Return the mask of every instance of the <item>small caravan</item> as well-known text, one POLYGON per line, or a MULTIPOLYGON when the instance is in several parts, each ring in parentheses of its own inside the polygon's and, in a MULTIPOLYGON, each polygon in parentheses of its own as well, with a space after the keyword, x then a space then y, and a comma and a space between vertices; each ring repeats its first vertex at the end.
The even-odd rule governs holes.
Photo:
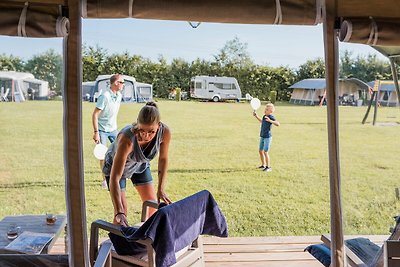
MULTIPOLYGON (((122 97, 122 102, 136 102, 141 103, 146 102, 152 99, 153 89, 151 84, 137 82, 135 78, 130 76, 122 75, 125 82, 123 90, 121 91, 122 97)), ((111 75, 99 75, 96 80, 95 84, 91 91, 89 99, 92 102, 96 102, 98 97, 104 89, 110 88, 110 80, 111 75)))
POLYGON ((237 81, 235 77, 222 77, 200 76, 196 76, 191 79, 190 90, 190 96, 193 98, 211 100, 215 102, 226 100, 237 100, 242 99, 241 90, 237 81))

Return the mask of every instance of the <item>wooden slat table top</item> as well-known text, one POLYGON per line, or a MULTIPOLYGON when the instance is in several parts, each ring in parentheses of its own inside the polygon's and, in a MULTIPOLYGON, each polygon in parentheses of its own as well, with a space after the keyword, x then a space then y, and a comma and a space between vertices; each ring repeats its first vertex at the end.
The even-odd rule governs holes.
POLYGON ((21 215, 19 216, 7 216, 3 218, 0 222, 0 253, 6 253, 3 248, 6 246, 12 241, 7 238, 7 232, 11 224, 15 224, 16 226, 21 228, 21 233, 25 231, 40 233, 48 233, 56 235, 51 242, 47 246, 42 253, 46 253, 54 244, 62 231, 63 231, 67 221, 66 215, 56 215, 57 217, 55 224, 51 225, 46 225, 46 215, 21 215))

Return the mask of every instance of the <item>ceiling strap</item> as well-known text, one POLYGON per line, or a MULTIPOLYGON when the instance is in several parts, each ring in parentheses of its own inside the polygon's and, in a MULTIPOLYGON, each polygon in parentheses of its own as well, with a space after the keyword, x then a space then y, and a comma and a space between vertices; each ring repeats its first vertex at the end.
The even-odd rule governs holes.
POLYGON ((371 29, 372 27, 371 31, 374 31, 374 37, 372 45, 376 45, 378 40, 379 35, 378 32, 378 28, 377 24, 373 18, 371 18, 371 29))
POLYGON ((133 0, 129 0, 129 17, 132 18, 133 18, 133 0))
POLYGON ((18 28, 18 36, 23 37, 27 37, 26 32, 25 26, 26 22, 26 16, 29 3, 27 2, 25 2, 24 8, 23 8, 19 19, 18 28))
POLYGON ((275 0, 276 4, 276 15, 275 19, 274 24, 281 24, 282 22, 282 12, 281 7, 280 0, 275 0))
POLYGON ((83 18, 87 18, 87 0, 81 0, 81 10, 82 16, 83 18))

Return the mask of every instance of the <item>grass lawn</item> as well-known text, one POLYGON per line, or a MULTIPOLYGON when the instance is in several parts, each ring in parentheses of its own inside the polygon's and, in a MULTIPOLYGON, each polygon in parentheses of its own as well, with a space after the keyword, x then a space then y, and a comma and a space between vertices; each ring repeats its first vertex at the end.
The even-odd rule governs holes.
MULTIPOLYGON (((172 134, 167 192, 174 201, 203 189, 208 189, 214 196, 227 218, 231 236, 312 235, 330 232, 329 188, 326 113, 326 107, 309 107, 278 104, 275 115, 281 123, 281 127, 273 127, 273 141, 271 151, 273 172, 265 173, 255 168, 260 164, 258 153, 259 124, 252 116, 250 105, 243 103, 216 103, 159 101, 163 121, 171 128, 172 134)), ((0 218, 8 215, 25 214, 66 213, 64 186, 62 125, 62 102, 52 101, 32 101, 23 103, 0 103, 0 218)), ((342 198, 345 234, 387 234, 393 216, 399 214, 400 203, 395 196, 395 188, 400 187, 399 170, 400 126, 374 126, 360 124, 367 107, 340 107, 340 146, 342 181, 342 198)), ((101 175, 98 161, 93 156, 94 143, 92 137, 91 114, 95 104, 83 102, 84 173, 88 227, 94 219, 112 220, 113 210, 108 192, 101 188, 101 175)), ((118 120, 120 129, 135 120, 141 104, 122 104, 118 120)), ((129 219, 131 223, 139 221, 140 199, 134 188, 128 183, 129 219)), ((388 108, 380 107, 378 113, 378 122, 400 122, 400 112, 398 108, 388 108)), ((157 178, 156 160, 152 165, 153 177, 157 178)))

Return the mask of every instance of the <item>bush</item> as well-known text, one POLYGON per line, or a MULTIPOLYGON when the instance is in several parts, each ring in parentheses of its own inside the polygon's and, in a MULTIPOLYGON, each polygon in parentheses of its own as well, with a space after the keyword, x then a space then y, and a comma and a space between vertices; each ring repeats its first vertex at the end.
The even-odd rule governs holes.
POLYGON ((273 102, 273 105, 276 101, 277 96, 277 92, 275 91, 271 91, 269 95, 269 98, 272 104, 273 102))
POLYGON ((180 101, 181 99, 181 88, 177 87, 175 88, 176 92, 176 96, 175 97, 176 101, 180 101))

